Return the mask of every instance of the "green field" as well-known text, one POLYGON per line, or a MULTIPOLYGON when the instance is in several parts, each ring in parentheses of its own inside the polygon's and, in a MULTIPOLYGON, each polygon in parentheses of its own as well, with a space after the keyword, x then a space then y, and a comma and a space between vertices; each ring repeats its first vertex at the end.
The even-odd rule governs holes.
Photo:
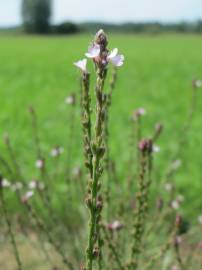
MULTIPOLYGON (((17 158, 26 175, 27 179, 31 179, 35 173, 35 158, 33 152, 30 118, 27 109, 31 103, 37 110, 41 127, 40 134, 43 141, 43 148, 48 154, 54 145, 65 145, 71 140, 73 149, 71 165, 76 166, 82 162, 82 146, 80 137, 81 129, 79 120, 80 114, 79 105, 76 110, 76 120, 72 124, 71 117, 71 108, 64 103, 65 97, 74 92, 78 92, 77 96, 79 100, 79 73, 72 63, 82 58, 91 37, 92 36, 71 36, 66 38, 52 37, 26 37, 20 36, 14 37, 0 36, 0 106, 1 110, 0 119, 0 137, 3 138, 3 133, 8 132, 15 150, 17 158), (71 139, 69 127, 73 124, 76 128, 71 139)), ((110 133, 111 155, 117 161, 120 181, 124 181, 124 162, 128 159, 129 145, 128 140, 131 128, 129 119, 132 112, 139 107, 143 107, 147 110, 147 114, 144 118, 144 130, 146 136, 151 135, 155 122, 161 122, 166 126, 158 144, 161 148, 161 152, 156 155, 155 162, 157 177, 153 180, 157 183, 162 176, 167 163, 176 147, 180 131, 186 118, 191 96, 191 83, 194 78, 202 78, 202 56, 201 52, 202 40, 200 36, 167 35, 153 36, 111 35, 109 48, 117 47, 126 56, 125 64, 119 71, 117 88, 114 93, 110 119, 110 133)), ((202 128, 201 114, 202 102, 202 94, 199 88, 197 109, 187 143, 183 152, 183 165, 176 176, 175 181, 180 191, 186 196, 185 205, 190 213, 201 208, 202 176, 202 169, 201 152, 202 138, 201 134, 202 128)), ((0 149, 1 155, 7 155, 2 139, 0 143, 0 149)))

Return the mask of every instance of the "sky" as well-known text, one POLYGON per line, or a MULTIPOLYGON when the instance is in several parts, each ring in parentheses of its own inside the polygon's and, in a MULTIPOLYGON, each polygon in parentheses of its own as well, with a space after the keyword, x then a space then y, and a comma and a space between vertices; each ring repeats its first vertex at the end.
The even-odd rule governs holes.
MULTIPOLYGON (((60 22, 66 20, 71 20, 76 22, 91 21, 102 21, 120 23, 118 22, 137 21, 150 21, 173 22, 185 20, 193 21, 202 18, 202 0, 53 0, 53 6, 52 23, 60 22)), ((21 24, 21 19, 20 12, 21 0, 0 0, 0 26, 11 26, 21 24)))

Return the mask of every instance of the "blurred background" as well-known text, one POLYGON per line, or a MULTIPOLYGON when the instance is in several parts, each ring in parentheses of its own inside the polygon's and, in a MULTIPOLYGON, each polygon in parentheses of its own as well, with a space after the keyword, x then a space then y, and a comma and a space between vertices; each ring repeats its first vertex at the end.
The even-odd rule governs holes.
POLYGON ((180 0, 176 2, 175 0, 167 1, 156 0, 151 2, 147 0, 139 1, 134 1, 130 0, 122 1, 108 0, 98 1, 89 0, 83 1, 77 0, 73 1, 59 0, 10 0, 8 1, 1 1, 0 6, 0 28, 9 29, 22 30, 21 26, 24 26, 23 30, 30 33, 58 33, 63 34, 89 30, 94 31, 98 25, 104 25, 105 29, 112 31, 121 31, 134 33, 145 32, 149 32, 156 33, 164 31, 191 32, 197 33, 202 31, 202 4, 200 0, 180 0))
MULTIPOLYGON (((139 107, 144 107, 148 113, 144 124, 145 136, 151 133, 156 122, 162 122, 165 126, 165 131, 159 142, 162 149, 158 155, 159 179, 168 161, 168 155, 177 149, 180 131, 186 121, 192 99, 192 80, 202 78, 202 56, 201 52, 202 40, 202 2, 198 0, 163 1, 159 0, 151 1, 146 0, 140 1, 128 0, 122 1, 110 0, 97 1, 89 0, 84 1, 48 0, 9 0, 0 2, 0 91, 1 95, 0 104, 1 108, 0 123, 1 127, 0 135, 3 139, 5 133, 10 135, 14 149, 27 178, 31 178, 36 172, 34 155, 25 149, 33 148, 31 125, 31 120, 27 109, 31 104, 37 111, 39 120, 40 134, 44 150, 48 154, 54 145, 72 144, 72 167, 81 165, 83 161, 81 136, 79 100, 79 86, 78 73, 73 66, 74 61, 82 59, 96 31, 103 28, 109 36, 109 50, 117 46, 126 59, 123 69, 118 70, 118 80, 117 89, 114 94, 114 101, 111 111, 110 139, 111 155, 115 160, 122 152, 121 161, 117 169, 121 178, 124 173, 124 163, 128 158, 128 151, 124 151, 126 144, 125 138, 130 137, 130 118, 133 111, 139 107), (77 106, 75 110, 74 136, 68 130, 71 125, 71 108, 65 103, 66 97, 74 93, 77 97, 77 106)), ((202 189, 201 152, 200 147, 194 147, 202 142, 200 131, 202 127, 200 111, 202 102, 199 97, 197 107, 198 111, 195 115, 186 145, 183 161, 184 168, 179 171, 177 182, 178 187, 189 196, 186 207, 187 211, 192 212, 192 206, 188 203, 192 199, 194 207, 200 209, 201 203, 200 196, 202 189)), ((7 154, 2 138, 0 142, 2 156, 7 154)))

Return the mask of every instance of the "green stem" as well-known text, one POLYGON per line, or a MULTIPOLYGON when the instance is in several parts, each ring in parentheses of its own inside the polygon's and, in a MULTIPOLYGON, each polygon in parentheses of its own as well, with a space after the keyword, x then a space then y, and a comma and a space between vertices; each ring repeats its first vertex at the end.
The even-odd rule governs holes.
MULTIPOLYGON (((19 254, 19 253, 15 239, 14 233, 13 232, 11 223, 9 218, 8 215, 6 204, 4 199, 3 188, 0 183, 0 198, 4 215, 5 219, 5 220, 7 224, 8 229, 14 253, 18 268, 16 269, 18 270, 22 270, 22 265, 21 260, 19 254)), ((2 180, 1 178, 0 182, 1 180, 2 180)))
POLYGON ((100 162, 102 157, 104 153, 103 140, 103 123, 104 119, 103 110, 103 96, 102 92, 104 84, 104 80, 105 76, 103 71, 98 68, 97 76, 96 91, 96 115, 95 136, 95 140, 92 147, 93 148, 92 171, 92 189, 90 195, 91 204, 90 205, 90 216, 89 231, 89 235, 87 251, 87 270, 92 270, 94 256, 93 252, 95 244, 98 238, 99 228, 99 224, 98 224, 100 216, 100 212, 97 208, 97 200, 99 188, 98 186, 98 182, 101 175, 102 170, 100 162))

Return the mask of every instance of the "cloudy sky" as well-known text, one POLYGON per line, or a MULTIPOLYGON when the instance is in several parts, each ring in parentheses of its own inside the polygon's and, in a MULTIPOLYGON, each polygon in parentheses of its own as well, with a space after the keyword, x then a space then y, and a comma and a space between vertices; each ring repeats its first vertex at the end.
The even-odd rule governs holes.
MULTIPOLYGON (((202 18, 202 0, 53 0, 53 11, 52 22, 59 22, 64 20, 83 21, 101 20, 111 22, 138 21, 148 21, 155 20, 169 22, 184 20, 194 20, 202 18)), ((20 11, 21 0, 0 0, 0 26, 7 26, 19 24, 21 22, 20 11)))

